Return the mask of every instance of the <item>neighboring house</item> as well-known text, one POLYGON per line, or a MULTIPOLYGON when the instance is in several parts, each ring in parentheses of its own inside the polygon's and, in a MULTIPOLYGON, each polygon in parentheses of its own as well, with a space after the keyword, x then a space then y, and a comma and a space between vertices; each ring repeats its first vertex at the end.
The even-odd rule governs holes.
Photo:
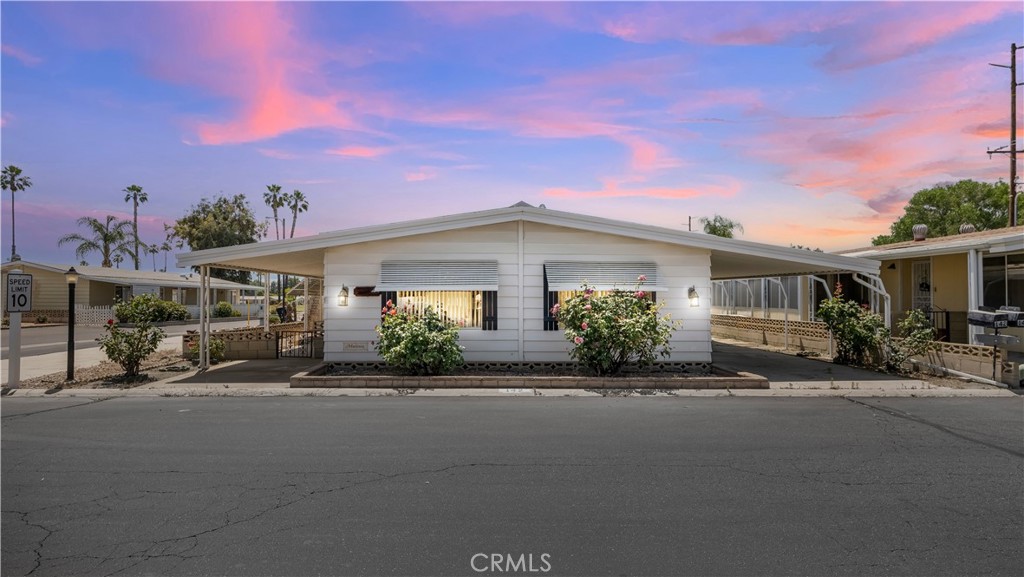
MULTIPOLYGON (((953 235, 843 251, 842 255, 877 260, 881 265, 881 278, 892 300, 894 321, 913 309, 920 309, 927 312, 945 340, 956 343, 978 344, 973 336, 984 331, 967 323, 967 312, 982 307, 998 308, 1005 305, 1024 308, 1024 226, 953 235)), ((1000 332, 1024 337, 1024 329, 1005 329, 1000 332)), ((1009 349, 1021 350, 1019 346, 1009 349)))
POLYGON ((586 281, 597 289, 632 288, 639 274, 647 275, 646 288, 682 326, 671 339, 671 362, 705 364, 711 363, 711 281, 718 279, 854 272, 877 280, 879 266, 876 261, 782 247, 533 207, 522 202, 513 207, 324 233, 315 236, 212 249, 177 255, 179 267, 212 266, 294 275, 322 281, 326 361, 377 361, 373 344, 382 306, 388 299, 415 308, 437 304, 464 327, 460 339, 467 361, 524 362, 567 361, 569 346, 549 309, 586 281))
MULTIPOLYGON (((109 307, 119 300, 129 300, 134 296, 142 294, 156 294, 162 299, 186 305, 198 306, 199 275, 141 271, 93 266, 74 266, 79 275, 75 293, 76 307, 109 307)), ((7 272, 18 269, 33 276, 33 315, 38 311, 54 320, 65 320, 68 306, 68 289, 64 274, 71 265, 43 264, 20 260, 2 263, 3 286, 6 286, 7 272)), ((225 301, 236 305, 242 291, 253 291, 257 287, 211 278, 214 302, 225 301)))

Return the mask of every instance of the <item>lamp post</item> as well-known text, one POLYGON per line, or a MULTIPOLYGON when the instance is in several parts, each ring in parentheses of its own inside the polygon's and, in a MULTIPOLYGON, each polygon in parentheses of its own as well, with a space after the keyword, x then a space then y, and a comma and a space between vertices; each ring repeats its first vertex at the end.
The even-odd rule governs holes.
POLYGON ((64 274, 68 287, 68 337, 67 360, 67 370, 66 381, 74 381, 74 367, 75 345, 74 332, 75 334, 75 291, 78 280, 78 272, 72 267, 64 274))

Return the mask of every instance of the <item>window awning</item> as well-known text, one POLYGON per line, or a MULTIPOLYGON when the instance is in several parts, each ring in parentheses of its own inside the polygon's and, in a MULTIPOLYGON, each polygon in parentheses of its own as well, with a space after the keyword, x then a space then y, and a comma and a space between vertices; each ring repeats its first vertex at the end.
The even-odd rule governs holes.
POLYGON ((386 261, 381 263, 380 277, 375 290, 380 291, 449 290, 469 290, 494 291, 498 289, 498 261, 386 261))
POLYGON ((549 261, 544 264, 548 290, 553 291, 564 291, 579 290, 584 283, 597 290, 632 289, 637 285, 639 275, 647 276, 642 288, 647 291, 667 291, 667 287, 660 286, 658 280, 658 271, 656 263, 650 262, 589 262, 567 261, 549 261))

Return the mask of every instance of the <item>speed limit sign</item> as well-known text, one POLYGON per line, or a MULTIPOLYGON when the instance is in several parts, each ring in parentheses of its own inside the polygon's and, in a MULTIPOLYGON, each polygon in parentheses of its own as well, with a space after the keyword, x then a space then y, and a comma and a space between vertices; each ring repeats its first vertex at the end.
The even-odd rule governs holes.
POLYGON ((6 311, 10 313, 23 312, 30 312, 32 309, 32 275, 28 274, 18 274, 12 273, 7 276, 5 305, 6 311))

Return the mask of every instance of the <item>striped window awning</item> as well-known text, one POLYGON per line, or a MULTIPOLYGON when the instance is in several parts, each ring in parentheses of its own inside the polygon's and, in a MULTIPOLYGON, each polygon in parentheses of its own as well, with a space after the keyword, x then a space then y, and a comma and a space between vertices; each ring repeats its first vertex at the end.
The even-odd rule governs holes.
POLYGON ((382 291, 462 290, 498 291, 498 261, 386 261, 381 263, 380 277, 375 290, 382 291))
POLYGON ((549 291, 566 291, 579 290, 584 283, 596 290, 631 289, 636 286, 638 277, 642 275, 646 276, 643 286, 646 291, 664 291, 668 288, 659 285, 657 264, 650 262, 589 262, 567 261, 549 261, 544 264, 547 285, 549 291))

